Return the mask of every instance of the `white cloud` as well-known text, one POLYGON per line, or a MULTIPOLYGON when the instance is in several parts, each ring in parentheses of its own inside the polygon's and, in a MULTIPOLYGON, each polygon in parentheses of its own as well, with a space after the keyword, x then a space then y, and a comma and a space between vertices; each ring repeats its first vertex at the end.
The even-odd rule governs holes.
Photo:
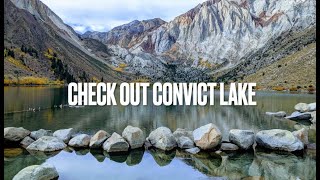
POLYGON ((114 27, 136 20, 142 20, 156 18, 161 18, 166 21, 170 21, 175 17, 189 10, 205 0, 88 0, 76 0, 78 1, 70 0, 42 0, 45 4, 51 8, 57 15, 61 17, 64 22, 72 26, 76 30, 80 32, 84 32, 88 30, 101 31, 107 31, 114 27))

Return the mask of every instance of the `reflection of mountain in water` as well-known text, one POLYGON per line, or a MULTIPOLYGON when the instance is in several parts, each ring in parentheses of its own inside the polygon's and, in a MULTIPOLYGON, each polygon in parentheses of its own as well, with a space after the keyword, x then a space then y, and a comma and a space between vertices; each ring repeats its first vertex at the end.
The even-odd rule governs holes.
MULTIPOLYGON (((6 171, 5 179, 10 179, 20 170, 27 166, 36 164, 40 164, 46 161, 52 162, 59 165, 59 159, 64 166, 69 162, 60 160, 65 158, 67 156, 78 161, 86 162, 88 159, 93 159, 99 163, 106 163, 110 164, 114 163, 123 166, 132 167, 136 173, 143 173, 145 169, 138 164, 146 163, 150 166, 154 166, 155 161, 156 166, 163 167, 168 166, 172 163, 176 165, 176 161, 180 161, 198 171, 210 177, 226 177, 231 180, 235 179, 240 179, 248 177, 261 177, 264 179, 314 179, 316 175, 316 163, 315 159, 308 156, 299 156, 289 153, 264 152, 259 150, 243 153, 231 153, 218 155, 213 152, 200 152, 199 154, 193 155, 187 153, 179 149, 172 151, 166 152, 156 149, 149 149, 146 153, 151 155, 152 162, 144 156, 145 150, 143 149, 137 149, 125 154, 109 154, 100 150, 87 150, 79 149, 75 150, 71 149, 67 149, 59 153, 51 154, 32 153, 30 154, 26 152, 12 156, 12 152, 10 158, 5 152, 5 173, 6 171)), ((83 165, 90 169, 84 162, 83 165)), ((122 170, 116 169, 114 171, 120 171, 122 170)))

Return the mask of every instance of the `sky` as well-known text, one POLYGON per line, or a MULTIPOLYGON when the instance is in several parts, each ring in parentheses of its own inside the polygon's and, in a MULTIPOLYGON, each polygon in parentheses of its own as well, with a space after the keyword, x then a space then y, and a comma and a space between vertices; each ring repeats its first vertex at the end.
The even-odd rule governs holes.
POLYGON ((136 20, 143 20, 155 18, 160 18, 166 21, 173 20, 177 16, 186 12, 206 0, 75 0, 40 0, 44 3, 52 10, 67 24, 73 27, 77 31, 81 33, 88 31, 96 31, 105 32, 117 26, 136 20))

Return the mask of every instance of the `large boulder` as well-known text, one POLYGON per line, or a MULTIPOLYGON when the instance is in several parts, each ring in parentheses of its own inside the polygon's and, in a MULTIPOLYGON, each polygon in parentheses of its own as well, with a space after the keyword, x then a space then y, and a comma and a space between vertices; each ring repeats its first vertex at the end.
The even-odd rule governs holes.
POLYGON ((172 133, 170 129, 166 127, 160 127, 150 133, 148 138, 147 139, 152 145, 153 146, 162 150, 167 151, 174 149, 177 145, 175 138, 172 133))
POLYGON ((81 134, 79 135, 78 135, 74 137, 69 141, 68 145, 72 147, 82 148, 90 146, 89 145, 91 137, 89 135, 85 134, 81 134))
POLYGON ((261 146, 262 147, 274 150, 279 150, 291 152, 293 151, 302 150, 304 147, 303 143, 289 131, 285 130, 277 129, 273 129, 271 130, 264 130, 257 133, 255 138, 257 145, 261 146))
POLYGON ((16 174, 13 178, 13 180, 49 180, 58 179, 59 175, 56 169, 53 165, 46 163, 45 163, 41 165, 35 165, 29 166, 23 169, 16 174))
POLYGON ((27 147, 34 142, 34 140, 28 136, 26 136, 20 143, 21 146, 25 148, 27 147))
POLYGON ((295 131, 292 132, 292 134, 298 138, 305 146, 308 144, 309 144, 308 135, 308 130, 306 128, 302 128, 302 129, 295 131))
POLYGON ((304 103, 299 103, 295 105, 294 108, 296 110, 300 112, 305 112, 309 111, 309 107, 308 104, 304 103))
POLYGON ((27 150, 36 151, 51 152, 60 150, 64 149, 67 145, 60 139, 55 137, 49 136, 44 136, 40 138, 39 139, 32 143, 26 148, 27 150))
POLYGON ((278 117, 282 118, 280 117, 285 117, 286 116, 286 112, 282 111, 278 111, 280 112, 266 112, 266 115, 271 116, 278 117))
POLYGON ((68 128, 70 129, 64 129, 58 130, 53 133, 53 136, 58 138, 62 140, 63 140, 64 143, 68 143, 74 133, 74 132, 73 128, 68 128))
POLYGON ((189 137, 183 136, 176 138, 176 141, 179 148, 184 149, 188 149, 196 147, 194 145, 194 143, 189 137))
POLYGON ((211 123, 204 126, 202 126, 194 130, 193 133, 194 141, 196 145, 197 146, 204 150, 208 150, 214 148, 219 144, 220 144, 222 137, 220 130, 217 127, 217 126, 211 123))
POLYGON ((128 142, 132 150, 133 149, 134 149, 142 147, 144 144, 144 140, 145 142, 146 137, 144 133, 140 128, 131 126, 130 125, 126 127, 122 133, 122 137, 128 142))
POLYGON ((21 127, 18 128, 14 127, 6 127, 8 128, 4 128, 4 140, 8 142, 19 142, 24 139, 24 138, 30 134, 30 131, 27 130, 21 127))
POLYGON ((308 104, 308 107, 309 111, 316 111, 316 103, 312 103, 308 104))
POLYGON ((91 137, 89 146, 91 147, 89 148, 100 148, 105 141, 106 140, 110 137, 110 134, 105 131, 101 130, 99 130, 95 135, 91 137))
POLYGON ((111 137, 106 140, 103 145, 103 149, 109 153, 112 152, 124 152, 128 151, 129 147, 129 144, 127 143, 125 139, 118 134, 114 132, 111 137))
POLYGON ((36 140, 42 137, 43 136, 51 136, 52 134, 50 130, 39 129, 38 131, 33 131, 30 133, 30 137, 34 139, 35 140, 36 140))
POLYGON ((173 132, 173 134, 176 139, 176 140, 181 137, 183 137, 181 136, 187 137, 191 139, 193 142, 193 133, 194 132, 190 131, 184 129, 178 128, 179 129, 175 129, 177 130, 173 132))
POLYGON ((254 132, 250 130, 243 130, 237 129, 233 129, 229 131, 229 140, 230 142, 235 144, 241 148, 242 149, 249 149, 254 143, 254 132))
POLYGON ((284 117, 291 120, 310 120, 311 118, 311 114, 309 113, 303 113, 297 111, 293 112, 290 116, 284 117))

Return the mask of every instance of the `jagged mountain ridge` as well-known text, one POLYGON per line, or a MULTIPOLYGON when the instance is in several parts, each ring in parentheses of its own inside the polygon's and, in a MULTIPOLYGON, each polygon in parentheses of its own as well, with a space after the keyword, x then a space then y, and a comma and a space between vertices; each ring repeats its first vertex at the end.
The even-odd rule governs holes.
POLYGON ((137 43, 139 37, 143 36, 147 33, 150 32, 155 29, 162 25, 166 22, 159 18, 154 18, 156 19, 152 19, 140 21, 136 20, 129 23, 114 28, 107 32, 92 32, 88 31, 81 36, 84 38, 90 38, 98 40, 106 44, 120 45, 120 46, 125 48, 129 48, 133 45, 131 44, 137 43))
MULTIPOLYGON (((83 42, 77 33, 69 26, 63 23, 61 19, 44 4, 38 0, 4 0, 5 10, 4 43, 6 47, 13 48, 16 52, 20 52, 14 61, 14 65, 12 62, 5 60, 5 74, 10 75, 16 74, 19 76, 34 76, 47 77, 50 79, 56 79, 58 75, 53 73, 54 70, 51 68, 52 60, 46 57, 45 54, 49 48, 56 53, 61 60, 65 68, 78 82, 84 74, 87 76, 86 80, 90 80, 94 77, 100 80, 101 79, 112 81, 123 81, 128 77, 124 74, 114 71, 110 68, 106 58, 102 59, 91 52, 86 45, 87 43, 83 42), (22 46, 34 49, 37 51, 38 57, 32 57, 19 51, 22 46), (16 66, 17 62, 20 66, 16 66)), ((105 45, 99 42, 103 47, 105 45)))
POLYGON ((173 20, 160 26, 151 32, 143 33, 138 39, 137 43, 129 47, 115 44, 109 44, 114 53, 126 62, 135 66, 131 68, 145 75, 154 75, 152 69, 152 64, 159 64, 164 63, 184 65, 202 69, 204 64, 209 67, 213 67, 217 72, 231 69, 266 45, 272 38, 276 38, 289 30, 299 32, 315 26, 316 9, 315 0, 298 0, 289 2, 285 0, 209 0, 184 13, 173 20), (145 70, 141 71, 137 68, 142 66, 145 70), (147 72, 149 67, 150 73, 147 72))
MULTIPOLYGON (((21 42, 37 47, 42 51, 49 47, 53 47, 63 55, 62 59, 69 65, 71 73, 80 76, 82 71, 88 71, 91 76, 122 80, 125 75, 147 77, 151 81, 207 81, 212 80, 212 76, 222 81, 244 77, 241 69, 249 70, 247 74, 253 73, 287 55, 287 50, 292 53, 296 48, 286 48, 273 54, 269 57, 256 58, 269 47, 282 46, 281 43, 270 46, 273 40, 289 32, 293 34, 300 34, 315 26, 315 0, 297 0, 293 1, 279 0, 209 0, 199 5, 169 22, 165 22, 158 18, 144 21, 135 21, 115 28, 108 32, 103 33, 97 32, 88 32, 79 37, 72 28, 67 25, 47 7, 38 0, 10 0, 20 9, 24 10, 32 15, 36 21, 26 20, 25 29, 30 30, 36 27, 36 32, 30 33, 20 30, 12 24, 7 28, 7 44, 21 46, 21 42), (14 32, 19 34, 17 39, 11 31, 11 26, 14 32), (121 67, 125 68, 114 68, 118 71, 113 71, 111 67, 121 67), (36 36, 40 33, 40 37, 36 36)), ((295 47, 303 48, 307 43, 315 42, 315 36, 310 34, 311 41, 299 42, 303 36, 292 40, 295 47)), ((38 61, 45 66, 47 62, 38 61)))

